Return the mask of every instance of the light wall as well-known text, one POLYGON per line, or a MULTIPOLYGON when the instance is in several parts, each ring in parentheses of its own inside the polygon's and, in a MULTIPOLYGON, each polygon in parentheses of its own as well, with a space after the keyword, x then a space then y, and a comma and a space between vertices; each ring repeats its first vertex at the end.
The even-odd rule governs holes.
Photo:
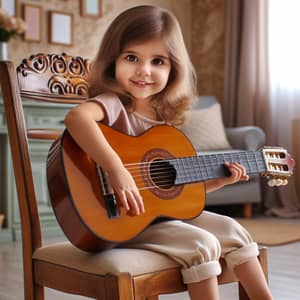
POLYGON ((222 101, 223 93, 223 35, 224 29, 223 4, 224 0, 180 0, 176 1, 172 0, 124 0, 103 0, 103 16, 98 19, 89 18, 80 16, 80 0, 51 0, 29 1, 19 0, 20 4, 25 3, 34 3, 41 4, 43 9, 42 32, 42 39, 40 43, 32 42, 27 42, 21 39, 9 41, 9 58, 18 64, 25 58, 32 54, 41 53, 60 53, 65 52, 72 55, 79 55, 84 57, 93 58, 96 53, 103 34, 110 22, 122 11, 127 8, 138 5, 147 4, 158 5, 172 11, 177 17, 181 25, 186 43, 197 72, 198 78, 198 87, 200 95, 209 94, 217 95, 222 101), (63 46, 53 45, 48 42, 48 27, 47 23, 49 10, 57 10, 65 12, 73 13, 74 23, 74 37, 73 46, 63 46))

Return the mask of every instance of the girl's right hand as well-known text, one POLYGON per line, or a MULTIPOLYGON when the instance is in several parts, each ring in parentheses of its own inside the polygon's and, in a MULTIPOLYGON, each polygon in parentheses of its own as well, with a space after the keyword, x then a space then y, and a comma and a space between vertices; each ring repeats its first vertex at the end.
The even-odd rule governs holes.
POLYGON ((117 195, 118 200, 119 200, 126 211, 134 215, 139 215, 145 212, 143 200, 138 189, 134 180, 129 171, 123 166, 109 172, 108 173, 112 188, 117 195))

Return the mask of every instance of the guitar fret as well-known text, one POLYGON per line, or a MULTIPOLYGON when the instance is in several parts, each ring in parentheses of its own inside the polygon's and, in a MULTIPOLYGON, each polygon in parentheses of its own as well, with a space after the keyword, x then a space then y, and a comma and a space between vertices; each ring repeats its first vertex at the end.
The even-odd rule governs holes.
POLYGON ((255 156, 255 152, 254 151, 253 155, 256 166, 257 170, 261 169, 259 167, 259 166, 258 162, 255 156))
POLYGON ((247 152, 245 156, 246 160, 245 167, 247 173, 251 172, 251 167, 248 156, 248 154, 247 152))
POLYGON ((205 163, 207 167, 208 174, 208 178, 212 177, 211 176, 211 167, 209 163, 208 162, 209 156, 208 156, 204 159, 205 161, 205 163))
POLYGON ((197 165, 197 161, 194 156, 193 159, 191 161, 191 167, 194 171, 193 177, 194 176, 195 178, 199 177, 197 176, 199 171, 200 171, 200 179, 201 177, 202 172, 201 174, 201 167, 200 169, 198 163, 197 165))
POLYGON ((209 177, 209 170, 205 160, 205 157, 203 157, 203 162, 205 167, 206 175, 207 180, 209 177))
POLYGON ((226 161, 232 163, 233 162, 232 157, 233 156, 228 153, 224 153, 223 157, 224 155, 224 163, 226 161))
POLYGON ((248 174, 259 173, 267 170, 266 168, 262 153, 259 151, 237 151, 239 152, 227 153, 217 153, 205 155, 201 154, 197 156, 189 157, 177 158, 173 160, 170 160, 171 164, 175 167, 177 174, 175 184, 181 184, 191 182, 204 181, 209 179, 220 178, 218 177, 228 176, 228 172, 224 166, 225 162, 233 163, 234 162, 238 162, 244 166, 248 174))
POLYGON ((180 161, 183 172, 182 177, 184 180, 188 180, 188 175, 186 169, 185 161, 184 158, 181 158, 180 161))
POLYGON ((198 175, 197 170, 197 168, 196 161, 193 157, 190 161, 189 159, 190 165, 190 169, 192 172, 192 178, 197 178, 197 173, 198 175))
POLYGON ((258 157, 259 155, 259 159, 255 159, 258 161, 258 168, 259 172, 265 171, 266 169, 265 162, 263 158, 261 153, 260 152, 256 152, 254 153, 255 157, 258 157))
POLYGON ((176 178, 180 181, 178 182, 184 182, 184 175, 182 165, 182 159, 178 159, 177 161, 179 166, 179 170, 181 170, 181 172, 180 172, 178 177, 176 178))
POLYGON ((218 177, 221 175, 225 176, 222 166, 223 164, 223 159, 219 160, 219 158, 217 154, 212 154, 207 156, 201 155, 197 156, 197 160, 195 160, 195 161, 196 168, 198 172, 198 176, 199 177, 195 176, 201 180, 205 180, 218 177))
POLYGON ((259 172, 259 168, 260 170, 258 163, 258 161, 255 154, 255 151, 253 151, 252 154, 252 160, 254 161, 254 165, 255 169, 252 171, 256 172, 259 172))
POLYGON ((208 169, 209 177, 213 177, 213 169, 212 165, 211 156, 207 156, 207 159, 206 160, 208 165, 208 169))
POLYGON ((219 167, 220 163, 219 162, 218 157, 215 153, 212 157, 213 161, 213 167, 214 165, 213 170, 214 170, 213 173, 214 177, 217 177, 217 171, 219 167))
POLYGON ((202 156, 198 156, 196 157, 197 161, 197 165, 198 167, 201 171, 201 178, 206 179, 208 175, 207 169, 202 156))
POLYGON ((250 173, 255 172, 257 169, 255 161, 253 154, 253 152, 251 152, 248 154, 249 166, 250 164, 249 171, 250 173), (250 159, 249 161, 249 157, 250 155, 250 159))
POLYGON ((193 177, 191 174, 191 169, 189 164, 189 160, 191 159, 187 158, 189 159, 184 159, 185 176, 185 178, 186 178, 191 181, 193 177))
POLYGON ((202 171, 203 171, 202 176, 203 179, 208 177, 208 173, 206 168, 205 167, 204 169, 200 167, 204 165, 204 162, 203 157, 201 157, 200 162, 201 162, 200 166, 199 166, 202 171))
POLYGON ((188 159, 183 159, 184 176, 184 177, 186 177, 184 178, 190 181, 192 178, 190 173, 190 169, 187 163, 188 161, 188 159))

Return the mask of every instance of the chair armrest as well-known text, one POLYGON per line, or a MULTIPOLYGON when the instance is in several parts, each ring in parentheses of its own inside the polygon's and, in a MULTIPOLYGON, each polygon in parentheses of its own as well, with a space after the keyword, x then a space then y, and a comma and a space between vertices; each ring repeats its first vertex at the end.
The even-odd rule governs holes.
POLYGON ((51 140, 55 140, 62 134, 63 130, 55 129, 30 129, 28 130, 27 131, 27 137, 30 139, 51 140))
POLYGON ((266 138, 264 131, 259 127, 255 126, 240 126, 242 127, 228 128, 224 129, 226 130, 227 137, 231 145, 234 149, 253 150, 255 150, 264 146, 266 138))

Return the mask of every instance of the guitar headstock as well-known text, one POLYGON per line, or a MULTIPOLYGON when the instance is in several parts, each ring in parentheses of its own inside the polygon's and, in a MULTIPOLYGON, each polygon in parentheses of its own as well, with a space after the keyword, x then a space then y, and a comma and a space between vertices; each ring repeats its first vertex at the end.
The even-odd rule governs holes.
POLYGON ((267 170, 263 175, 267 177, 269 186, 280 186, 287 185, 288 181, 287 178, 293 174, 293 170, 295 163, 295 161, 285 149, 281 147, 263 147, 262 151, 266 166, 267 170))

